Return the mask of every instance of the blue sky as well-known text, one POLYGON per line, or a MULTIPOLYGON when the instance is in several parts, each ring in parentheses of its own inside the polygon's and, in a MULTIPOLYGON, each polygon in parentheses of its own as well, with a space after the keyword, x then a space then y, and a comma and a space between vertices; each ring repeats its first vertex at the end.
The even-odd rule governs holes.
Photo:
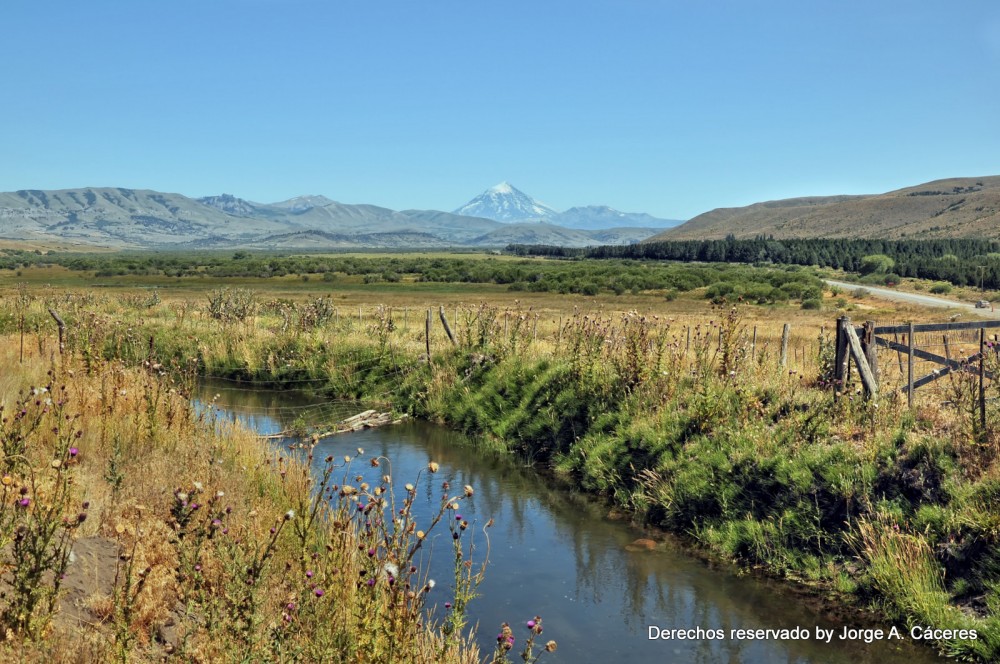
POLYGON ((807 194, 874 193, 944 177, 1000 174, 1000 2, 911 0, 675 1, 661 0, 405 0, 173 0, 169 2, 4 0, 0 15, 5 34, 0 42, 0 190, 111 186, 157 189, 199 196, 225 192, 265 203, 316 192, 341 201, 404 208, 452 209, 503 179, 558 209, 595 203, 670 218, 687 218, 712 208, 807 194))

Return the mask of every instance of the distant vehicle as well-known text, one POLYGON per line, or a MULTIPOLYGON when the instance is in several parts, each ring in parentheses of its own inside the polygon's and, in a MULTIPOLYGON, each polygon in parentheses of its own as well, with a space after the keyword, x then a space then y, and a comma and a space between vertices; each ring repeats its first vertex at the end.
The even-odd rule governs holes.
POLYGON ((979 309, 983 309, 990 308, 990 302, 985 300, 980 300, 976 302, 975 307, 979 309))

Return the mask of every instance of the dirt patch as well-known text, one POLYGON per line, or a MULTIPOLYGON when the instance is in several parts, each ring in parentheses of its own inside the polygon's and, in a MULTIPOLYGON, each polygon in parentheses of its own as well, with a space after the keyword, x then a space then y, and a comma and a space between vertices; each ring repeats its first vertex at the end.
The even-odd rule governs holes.
POLYGON ((96 536, 78 539, 73 545, 71 563, 68 565, 62 585, 58 611, 54 617, 54 622, 57 627, 73 628, 85 625, 93 625, 101 621, 87 606, 87 601, 96 596, 109 597, 113 594, 116 570, 119 553, 117 543, 107 538, 96 536))

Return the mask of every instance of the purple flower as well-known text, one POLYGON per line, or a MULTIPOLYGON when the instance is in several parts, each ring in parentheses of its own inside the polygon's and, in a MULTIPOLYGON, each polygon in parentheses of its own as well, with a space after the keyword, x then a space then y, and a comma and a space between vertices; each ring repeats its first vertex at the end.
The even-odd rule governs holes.
POLYGON ((319 587, 316 587, 313 592, 316 597, 322 597, 325 593, 323 589, 319 587))
POLYGON ((534 620, 531 620, 527 621, 526 625, 528 629, 532 629, 534 628, 536 624, 534 620))
POLYGON ((305 574, 306 574, 307 578, 312 578, 314 573, 313 572, 312 570, 307 570, 305 574))
POLYGON ((25 508, 29 506, 31 502, 30 498, 24 497, 26 498, 23 498, 18 501, 18 505, 25 508))
POLYGON ((78 448, 74 447, 70 447, 69 450, 69 456, 71 457, 75 457, 77 456, 79 452, 78 448))
POLYGON ((443 606, 447 609, 451 609, 452 605, 450 602, 446 602, 443 606))

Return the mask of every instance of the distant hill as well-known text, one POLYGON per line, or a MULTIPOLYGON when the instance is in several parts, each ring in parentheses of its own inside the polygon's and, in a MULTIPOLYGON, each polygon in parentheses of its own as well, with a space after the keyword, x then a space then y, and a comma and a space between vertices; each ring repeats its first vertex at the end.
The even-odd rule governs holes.
POLYGON ((695 217, 681 225, 651 237, 646 241, 701 239, 720 239, 730 235, 740 238, 751 238, 766 234, 778 238, 844 237, 897 239, 901 238, 919 239, 968 237, 975 238, 1000 238, 1000 176, 939 180, 878 195, 798 198, 759 203, 739 208, 720 208, 695 217))
POLYGON ((622 212, 606 206, 591 205, 593 206, 574 207, 556 215, 550 219, 552 223, 570 228, 585 230, 591 230, 625 228, 648 228, 661 229, 673 227, 682 224, 684 220, 661 219, 645 213, 632 213, 622 212))
POLYGON ((593 235, 594 231, 578 231, 547 224, 504 224, 487 218, 436 211, 409 210, 401 212, 373 205, 340 203, 321 196, 303 196, 272 204, 255 203, 227 194, 194 199, 178 194, 144 190, 92 187, 66 190, 24 190, 0 194, 0 241, 54 244, 60 246, 118 248, 321 248, 501 246, 511 243, 532 243, 545 236, 549 243, 575 246, 638 241, 656 232, 650 229, 624 229, 611 235, 593 235))
POLYGON ((170 244, 221 235, 236 243, 284 230, 286 226, 272 219, 235 216, 218 208, 178 194, 119 188, 84 188, 80 189, 50 191, 28 190, 0 194, 0 237, 9 239, 60 240, 107 247, 143 247, 170 244))

